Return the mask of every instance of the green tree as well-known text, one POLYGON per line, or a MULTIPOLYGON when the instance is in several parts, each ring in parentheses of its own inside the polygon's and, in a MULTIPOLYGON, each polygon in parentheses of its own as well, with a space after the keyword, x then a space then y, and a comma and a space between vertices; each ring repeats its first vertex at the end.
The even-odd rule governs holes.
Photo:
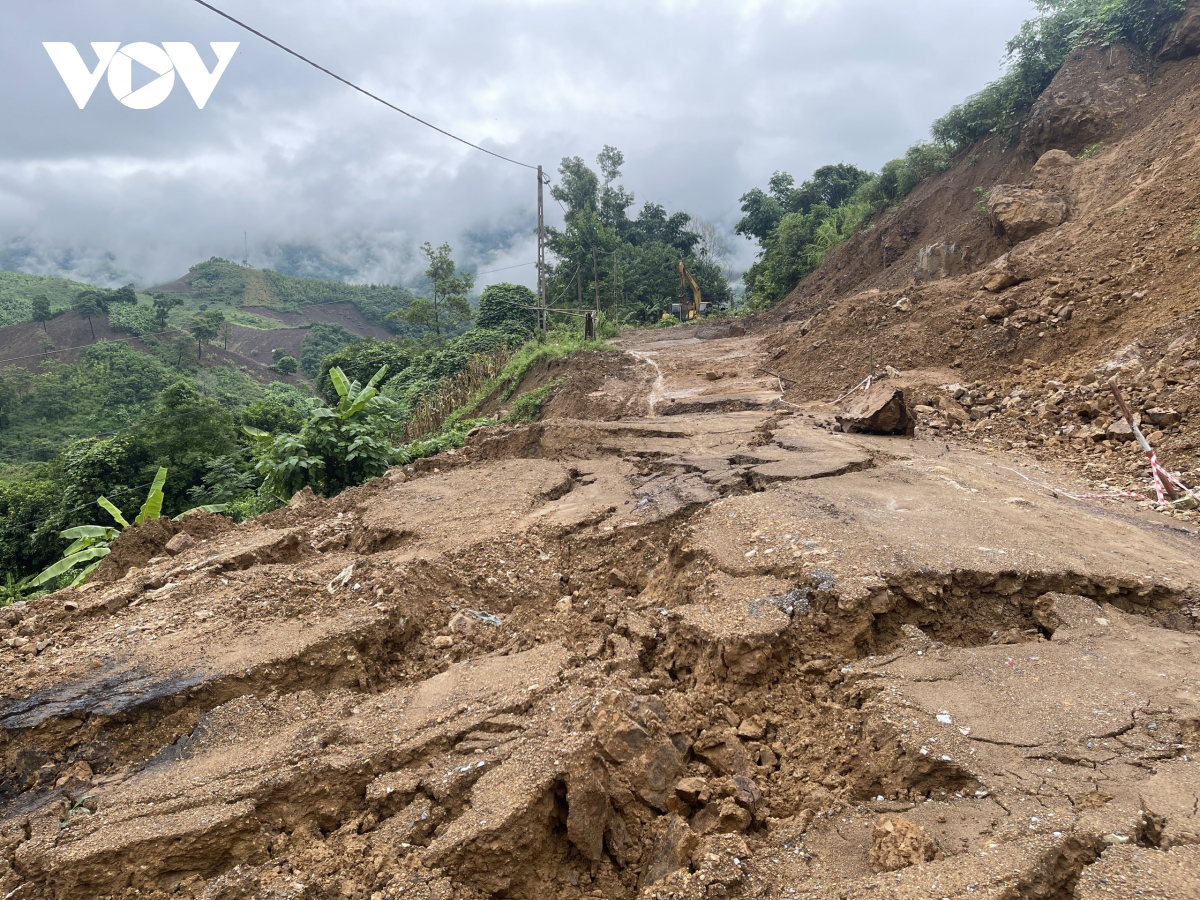
POLYGON ((476 325, 480 328, 508 331, 517 334, 532 335, 536 327, 536 314, 530 307, 536 306, 537 298, 533 291, 523 286, 505 283, 488 286, 483 292, 479 301, 476 325))
POLYGON ((210 311, 195 317, 188 323, 187 329, 197 341, 197 360, 202 359, 202 347, 204 343, 210 343, 218 336, 221 324, 224 320, 224 315, 219 311, 210 311))
POLYGON ((223 318, 219 327, 220 335, 223 341, 223 349, 228 351, 228 344, 233 334, 233 324, 223 318))
POLYGON ((46 295, 41 294, 34 297, 31 302, 32 314, 33 321, 43 324, 44 332, 48 333, 46 323, 53 317, 50 300, 46 295))
POLYGON ((87 320, 94 341, 96 340, 92 323, 93 318, 101 315, 103 311, 100 302, 98 291, 84 291, 79 294, 74 301, 72 306, 74 313, 87 320))
POLYGON ((153 299, 153 304, 154 314, 157 325, 161 328, 166 328, 170 311, 179 306, 184 302, 179 298, 169 297, 159 292, 153 299))
POLYGON ((270 368, 282 375, 287 376, 295 374, 298 369, 299 365, 298 361, 293 357, 285 354, 275 361, 270 368))
POLYGON ((180 334, 175 337, 170 345, 170 351, 175 357, 175 364, 176 368, 183 368, 185 359, 190 358, 190 353, 192 344, 190 339, 184 335, 180 334))
POLYGON ((377 386, 386 375, 386 368, 380 369, 365 387, 351 381, 336 367, 328 372, 338 394, 338 403, 334 409, 317 400, 312 401, 309 419, 298 434, 273 436, 261 430, 244 426, 244 431, 263 445, 266 449, 256 468, 264 478, 263 490, 284 502, 306 486, 329 498, 348 487, 361 484, 385 473, 395 454, 388 435, 396 423, 394 416, 395 402, 378 394, 377 386))
POLYGON ((174 515, 187 509, 187 489, 201 483, 209 461, 216 457, 230 454, 237 449, 237 435, 231 411, 223 404, 202 394, 188 381, 179 381, 162 390, 152 419, 140 432, 154 465, 170 467, 174 475, 167 489, 167 507, 174 515))
POLYGON ((114 291, 109 296, 108 303, 120 303, 134 305, 138 302, 135 290, 132 284, 128 284, 114 291))
MULTIPOLYGON (((414 360, 414 352, 391 341, 365 340, 344 347, 326 355, 321 361, 318 375, 316 379, 318 391, 330 403, 338 402, 338 395, 329 374, 331 369, 339 367, 352 382, 366 383, 373 374, 386 367, 387 371, 398 376, 410 367, 414 360)), ((379 386, 385 385, 386 379, 379 386)))
POLYGON ((417 297, 412 300, 407 309, 392 316, 397 316, 410 325, 434 333, 437 343, 441 343, 446 333, 452 332, 469 323, 472 314, 468 295, 474 285, 474 276, 468 272, 459 273, 451 256, 451 247, 445 243, 435 249, 430 242, 425 242, 420 249, 429 263, 425 274, 431 285, 431 296, 427 298, 417 297))

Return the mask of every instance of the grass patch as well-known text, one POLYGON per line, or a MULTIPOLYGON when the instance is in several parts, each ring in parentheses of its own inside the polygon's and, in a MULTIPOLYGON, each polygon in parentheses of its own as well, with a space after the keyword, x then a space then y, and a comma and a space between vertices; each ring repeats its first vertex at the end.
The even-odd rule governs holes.
POLYGON ((520 395, 515 402, 511 411, 504 421, 510 423, 531 423, 540 413, 543 405, 554 392, 564 383, 565 379, 560 378, 554 380, 539 388, 528 391, 520 395))

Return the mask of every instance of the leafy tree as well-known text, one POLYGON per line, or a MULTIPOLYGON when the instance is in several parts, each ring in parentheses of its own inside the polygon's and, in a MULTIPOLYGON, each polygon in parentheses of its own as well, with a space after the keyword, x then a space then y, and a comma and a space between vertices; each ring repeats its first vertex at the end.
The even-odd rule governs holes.
POLYGON ((228 344, 233 334, 232 325, 229 321, 223 319, 219 327, 220 335, 223 341, 223 349, 227 351, 228 349, 228 344))
POLYGON ((206 469, 200 484, 192 487, 188 490, 189 503, 211 506, 228 504, 252 491, 256 479, 254 470, 242 468, 240 456, 232 455, 218 457, 207 462, 206 469))
MULTIPOLYGON (((375 373, 385 366, 389 373, 401 374, 413 363, 415 354, 410 350, 388 341, 364 340, 344 347, 327 355, 321 360, 319 373, 316 380, 318 391, 330 403, 338 402, 338 394, 329 375, 330 370, 335 367, 341 369, 350 380, 365 383, 375 373)), ((381 388, 387 383, 386 379, 379 384, 381 388)))
MULTIPOLYGON (((591 306, 597 302, 610 318, 630 322, 657 321, 678 290, 678 262, 684 258, 691 270, 699 269, 701 237, 692 226, 692 217, 685 212, 670 213, 660 204, 646 202, 632 220, 627 211, 634 206, 634 195, 616 183, 625 160, 620 150, 606 145, 597 158, 599 176, 578 157, 563 158, 559 168, 560 182, 551 193, 566 209, 564 228, 547 228, 547 246, 557 261, 551 271, 548 287, 550 306, 591 306)), ((715 300, 729 295, 724 274, 718 266, 705 271, 712 275, 708 287, 701 283, 705 296, 715 300)))
POLYGON ((537 326, 536 313, 528 307, 536 306, 537 298, 533 291, 523 286, 505 283, 488 286, 483 292, 479 301, 476 325, 480 328, 511 331, 516 334, 532 335, 537 326))
POLYGON ((425 273, 432 286, 430 298, 415 297, 404 311, 392 314, 414 327, 433 332, 438 343, 442 342, 445 332, 453 332, 469 322, 472 314, 468 295, 474 284, 474 276, 470 273, 458 273, 451 255, 451 248, 446 242, 436 249, 427 241, 421 249, 429 264, 425 273))
POLYGON ((43 324, 44 332, 48 333, 46 323, 53 317, 50 300, 45 294, 40 294, 32 299, 31 304, 33 321, 43 324))
POLYGON ((270 368, 282 375, 287 376, 295 374, 299 367, 298 361, 293 357, 285 354, 278 359, 274 363, 270 368))
POLYGON ((187 329, 197 341, 197 358, 202 360, 202 343, 211 342, 218 336, 221 324, 224 320, 224 315, 219 311, 211 311, 195 317, 188 323, 187 329))
POLYGON ((77 296, 73 304, 73 311, 78 315, 88 321, 93 340, 96 340, 92 323, 92 319, 101 315, 103 311, 100 300, 100 295, 95 291, 84 291, 77 296))
POLYGON ((348 487, 361 484, 385 473, 395 455, 388 435, 395 423, 395 401, 379 395, 377 386, 386 375, 386 367, 379 370, 365 387, 351 381, 336 367, 328 372, 340 399, 334 409, 317 400, 312 401, 309 419, 297 435, 273 435, 244 425, 243 430, 262 445, 265 451, 256 468, 264 477, 263 490, 284 502, 307 485, 324 496, 333 496, 348 487))
POLYGON ((318 322, 310 326, 302 342, 299 360, 299 369, 307 378, 314 379, 320 374, 322 361, 326 356, 362 341, 360 336, 337 324, 318 322))
POLYGON ((165 328, 167 324, 170 311, 175 308, 182 305, 182 299, 175 297, 169 297, 159 292, 153 299, 153 304, 154 314, 157 325, 161 328, 165 328))
POLYGON ((138 301, 135 290, 132 284, 128 284, 110 293, 108 297, 108 304, 114 303, 136 305, 138 301))
POLYGON ((204 396, 188 381, 179 381, 162 391, 152 419, 141 429, 140 436, 154 465, 169 465, 176 474, 167 492, 167 506, 174 513, 182 512, 186 507, 188 487, 201 483, 209 459, 235 452, 238 444, 232 412, 217 400, 204 396))
POLYGON ((248 404, 236 413, 235 420, 240 427, 245 425, 274 434, 298 432, 304 424, 305 418, 298 409, 278 397, 269 397, 248 404))
POLYGON ((176 368, 183 368, 185 359, 190 359, 191 344, 191 340, 184 335, 178 335, 171 341, 170 348, 170 352, 175 358, 175 364, 176 368))

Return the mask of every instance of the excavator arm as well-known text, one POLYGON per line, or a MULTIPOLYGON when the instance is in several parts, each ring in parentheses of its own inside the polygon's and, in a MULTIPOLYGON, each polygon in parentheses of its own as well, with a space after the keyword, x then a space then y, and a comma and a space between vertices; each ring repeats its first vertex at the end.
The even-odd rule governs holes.
POLYGON ((693 308, 694 312, 698 314, 700 312, 703 301, 700 287, 691 274, 687 269, 682 260, 679 263, 679 268, 681 279, 681 292, 689 286, 693 296, 694 303, 693 308))

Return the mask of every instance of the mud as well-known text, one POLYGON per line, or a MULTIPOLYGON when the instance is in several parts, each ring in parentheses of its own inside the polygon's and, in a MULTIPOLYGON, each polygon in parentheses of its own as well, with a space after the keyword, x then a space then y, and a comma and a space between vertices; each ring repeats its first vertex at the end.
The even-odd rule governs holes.
POLYGON ((602 377, 632 418, 562 418, 476 432, 464 449, 326 501, 310 498, 255 522, 222 529, 195 520, 195 545, 172 558, 156 550, 174 529, 132 532, 111 579, 10 609, 0 657, 4 670, 0 889, 14 897, 714 897, 1107 896, 1091 868, 1153 866, 1180 873, 1198 836, 1192 755, 1200 735, 1194 617, 1200 582, 1196 538, 1108 508, 1041 495, 988 456, 929 442, 834 433, 827 410, 784 401, 754 335, 703 342, 623 338, 631 356, 602 377), (663 415, 673 398, 694 411, 663 415))

